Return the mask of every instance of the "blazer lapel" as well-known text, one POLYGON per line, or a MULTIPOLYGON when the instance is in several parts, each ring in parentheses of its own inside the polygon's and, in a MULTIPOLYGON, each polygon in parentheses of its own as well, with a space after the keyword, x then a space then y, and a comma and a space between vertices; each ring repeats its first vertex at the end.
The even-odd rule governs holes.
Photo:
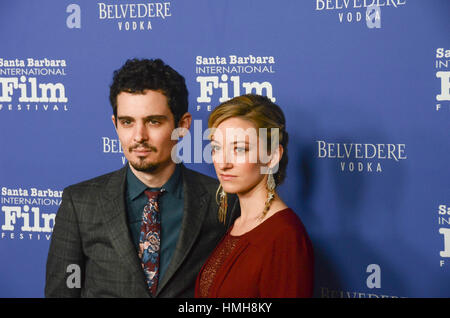
POLYGON ((139 272, 142 277, 142 281, 145 283, 144 276, 136 250, 130 236, 127 224, 127 215, 125 203, 125 197, 126 175, 127 167, 124 167, 111 177, 106 187, 102 202, 101 201, 103 217, 105 221, 105 225, 108 230, 112 245, 118 253, 121 259, 128 264, 131 272, 139 272))
POLYGON ((191 249, 196 239, 200 232, 201 228, 206 212, 209 201, 209 197, 206 190, 202 186, 201 184, 195 182, 195 175, 193 175, 182 165, 182 174, 184 198, 184 205, 183 218, 180 233, 172 259, 162 280, 158 283, 157 296, 178 269, 191 249))

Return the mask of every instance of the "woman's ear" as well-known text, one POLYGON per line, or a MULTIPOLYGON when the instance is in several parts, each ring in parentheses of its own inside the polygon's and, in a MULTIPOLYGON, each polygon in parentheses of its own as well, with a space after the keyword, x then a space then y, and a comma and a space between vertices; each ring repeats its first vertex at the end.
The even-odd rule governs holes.
POLYGON ((268 163, 268 168, 274 173, 278 172, 278 165, 283 155, 283 150, 284 152, 282 145, 278 145, 278 148, 276 149, 272 152, 270 161, 268 163))

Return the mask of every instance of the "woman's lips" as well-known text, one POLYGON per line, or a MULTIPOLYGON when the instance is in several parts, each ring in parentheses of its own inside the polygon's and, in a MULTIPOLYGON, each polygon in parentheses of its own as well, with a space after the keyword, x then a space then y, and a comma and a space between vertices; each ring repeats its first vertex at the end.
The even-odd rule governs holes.
POLYGON ((234 179, 235 177, 236 179, 236 176, 227 174, 220 174, 222 180, 225 181, 230 181, 234 179))

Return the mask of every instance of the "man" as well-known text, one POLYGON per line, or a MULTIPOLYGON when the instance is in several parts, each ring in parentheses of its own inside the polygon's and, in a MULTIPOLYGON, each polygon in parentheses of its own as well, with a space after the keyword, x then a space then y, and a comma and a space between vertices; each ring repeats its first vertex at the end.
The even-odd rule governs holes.
POLYGON ((194 297, 195 278, 204 262, 234 219, 238 205, 235 200, 229 202, 230 212, 224 224, 220 223, 217 216, 218 207, 215 198, 218 182, 214 179, 188 169, 172 160, 171 151, 178 141, 170 139, 174 128, 190 129, 191 116, 188 112, 188 95, 184 78, 161 60, 128 60, 122 68, 115 72, 110 91, 110 100, 113 110, 112 118, 128 164, 122 169, 66 188, 57 214, 48 256, 45 292, 46 297, 194 297), (75 281, 77 272, 80 276, 80 285, 75 281))

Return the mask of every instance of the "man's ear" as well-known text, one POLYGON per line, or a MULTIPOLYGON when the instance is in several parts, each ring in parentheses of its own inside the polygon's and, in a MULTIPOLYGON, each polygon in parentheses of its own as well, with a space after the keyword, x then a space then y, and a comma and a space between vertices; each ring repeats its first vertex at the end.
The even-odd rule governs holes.
POLYGON ((117 130, 117 124, 116 119, 114 115, 113 114, 111 118, 113 123, 113 124, 116 130, 117 130))
POLYGON ((192 117, 190 113, 188 112, 186 112, 180 119, 178 123, 178 127, 176 128, 186 128, 184 129, 179 130, 180 132, 179 137, 184 137, 184 131, 188 131, 190 128, 192 121, 192 117))

